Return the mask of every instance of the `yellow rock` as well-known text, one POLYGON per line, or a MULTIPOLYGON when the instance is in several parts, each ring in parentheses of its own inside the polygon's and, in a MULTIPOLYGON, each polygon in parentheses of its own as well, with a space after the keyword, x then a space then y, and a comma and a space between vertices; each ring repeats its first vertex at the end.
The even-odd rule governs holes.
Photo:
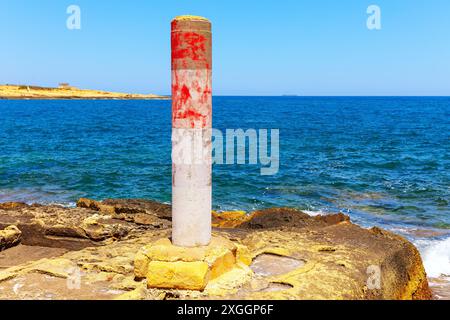
POLYGON ((42 259, 32 264, 28 270, 32 272, 35 272, 59 278, 67 278, 71 272, 77 269, 77 264, 70 260, 62 258, 56 258, 54 259, 42 259))
POLYGON ((144 250, 147 256, 151 261, 153 260, 169 262, 174 262, 181 261, 188 262, 201 261, 205 258, 207 247, 199 247, 189 248, 174 246, 169 239, 162 239, 155 242, 154 244, 144 247, 144 250))
POLYGON ((263 254, 263 253, 276 255, 281 256, 290 256, 291 253, 289 249, 285 248, 277 247, 266 247, 257 254, 263 254))
POLYGON ((137 300, 143 300, 144 298, 145 291, 138 289, 136 289, 131 291, 120 295, 119 296, 114 298, 114 300, 130 301, 137 300))
POLYGON ((145 299, 147 295, 147 291, 145 286, 142 282, 134 289, 130 291, 120 295, 114 298, 114 300, 141 300, 145 299))
POLYGON ((247 265, 238 262, 234 268, 228 272, 210 281, 205 289, 205 294, 216 297, 221 297, 236 293, 241 287, 251 280, 253 273, 251 269, 247 265))
POLYGON ((236 242, 237 250, 237 260, 248 266, 251 265, 252 262, 254 257, 253 256, 253 255, 247 247, 241 244, 237 244, 236 242))
POLYGON ((142 279, 146 278, 148 269, 149 259, 144 253, 141 249, 136 255, 134 261, 134 273, 136 278, 138 279, 142 279))
POLYGON ((13 210, 27 207, 28 205, 24 203, 18 202, 7 202, 5 203, 0 203, 0 209, 3 210, 13 210))
POLYGON ((246 217, 246 212, 244 211, 228 211, 226 212, 222 212, 220 213, 220 217, 224 219, 242 219, 246 217))
POLYGON ((230 251, 234 253, 236 252, 237 248, 234 243, 225 238, 217 237, 213 237, 210 244, 208 246, 196 247, 191 248, 174 246, 168 238, 161 239, 150 245, 144 247, 141 251, 148 257, 150 261, 156 260, 158 261, 173 262, 182 261, 187 262, 206 261, 211 267, 217 259, 230 251))
POLYGON ((218 277, 230 271, 236 266, 238 248, 234 243, 227 239, 220 237, 213 237, 211 242, 208 246, 189 248, 174 246, 169 239, 161 239, 153 243, 142 248, 135 257, 134 264, 135 277, 139 279, 146 275, 149 287, 160 288, 170 288, 190 290, 203 290, 209 281, 218 277))
POLYGON ((113 215, 117 212, 115 212, 115 207, 110 205, 99 204, 97 205, 99 210, 99 211, 106 214, 113 215))
MULTIPOLYGON (((112 277, 114 278, 114 282, 111 286, 112 289, 117 290, 131 291, 136 289, 140 287, 142 287, 142 283, 136 282, 132 276, 126 276, 119 274, 112 277)), ((108 280, 111 281, 113 280, 112 278, 108 280)))
POLYGON ((211 262, 210 269, 210 279, 214 279, 226 273, 232 269, 236 264, 236 257, 235 252, 234 252, 227 250, 226 251, 216 256, 209 256, 211 262))
POLYGON ((0 236, 5 238, 6 239, 12 238, 16 236, 21 234, 21 231, 14 225, 13 225, 6 227, 4 230, 0 231, 0 236))
POLYGON ((95 226, 99 225, 99 219, 100 221, 103 217, 97 214, 95 214, 83 220, 82 223, 83 226, 95 226))
POLYGON ((13 268, 2 271, 0 271, 0 283, 4 281, 6 281, 14 278, 18 275, 18 271, 14 270, 10 270, 13 268))
POLYGON ((212 213, 212 218, 213 222, 212 223, 213 227, 222 228, 235 228, 248 221, 251 219, 251 216, 249 215, 244 211, 231 211, 218 213, 214 211, 212 213))
MULTIPOLYGON (((71 251, 61 256, 37 261, 28 262, 0 271, 0 286, 6 290, 0 290, 0 299, 18 298, 11 289, 19 282, 34 284, 21 289, 29 297, 46 298, 47 293, 54 293, 56 299, 92 298, 97 298, 97 292, 106 292, 121 299, 242 299, 262 300, 283 299, 342 299, 430 299, 431 295, 420 255, 416 248, 406 240, 389 232, 378 229, 366 230, 350 223, 318 224, 315 218, 301 215, 306 226, 281 228, 249 229, 245 226, 234 232, 214 231, 213 246, 192 249, 173 247, 168 239, 154 240, 170 237, 170 229, 152 230, 137 230, 135 237, 87 248, 79 251, 71 251), (382 266, 382 290, 367 288, 368 266, 382 266), (278 258, 268 260, 263 264, 251 264, 253 258, 262 254, 268 254, 288 257, 302 262, 281 268, 278 258), (83 285, 82 290, 60 290, 59 282, 64 286, 65 279, 80 267, 83 285), (155 278, 155 282, 175 290, 147 288, 147 281, 133 281, 135 275, 144 278, 155 278), (154 272, 149 272, 150 255, 153 259, 154 272), (233 261, 233 252, 238 263, 227 272, 233 261), (219 239, 220 235, 234 240, 219 239), (192 261, 194 255, 199 261, 192 261), (177 290, 179 288, 197 290, 177 290)), ((74 225, 80 228, 84 219, 93 214, 88 210, 77 210, 49 207, 27 207, 7 212, 8 221, 30 215, 35 223, 42 221, 42 226, 70 228, 74 225), (72 219, 73 214, 78 214, 80 218, 72 219), (47 217, 54 217, 50 225, 47 217)), ((292 213, 292 217, 298 214, 288 209, 273 210, 274 220, 292 213)), ((96 220, 84 220, 86 225, 97 225, 96 220)))
POLYGON ((147 281, 148 287, 153 288, 179 289, 190 290, 204 290, 208 282, 209 271, 209 267, 207 263, 202 261, 194 262, 182 262, 184 261, 173 262, 151 261, 148 266, 147 281))
POLYGON ((3 230, 0 230, 0 251, 16 245, 20 243, 21 236, 21 232, 16 226, 12 225, 7 227, 3 230))
POLYGON ((90 199, 84 198, 80 198, 77 202, 77 206, 80 207, 87 208, 91 208, 96 205, 96 201, 90 199))
POLYGON ((80 198, 77 202, 77 207, 86 208, 99 211, 99 212, 110 215, 114 215, 116 213, 115 210, 114 206, 102 204, 102 202, 89 199, 85 198, 80 198))

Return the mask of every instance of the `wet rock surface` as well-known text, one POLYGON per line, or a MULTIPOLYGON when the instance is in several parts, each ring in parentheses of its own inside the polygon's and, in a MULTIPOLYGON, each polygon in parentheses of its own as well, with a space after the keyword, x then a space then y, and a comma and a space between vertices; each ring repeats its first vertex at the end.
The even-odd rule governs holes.
POLYGON ((146 200, 107 200, 100 202, 81 198, 77 208, 66 208, 55 206, 29 206, 25 204, 0 204, 0 230, 15 224, 21 233, 21 243, 0 252, 0 299, 252 299, 430 299, 431 295, 420 255, 411 243, 399 236, 377 228, 367 230, 351 223, 343 214, 313 217, 294 209, 282 208, 263 210, 247 214, 243 212, 213 213, 214 236, 230 240, 237 248, 236 256, 239 262, 235 267, 210 281, 203 290, 148 289, 146 277, 138 278, 135 274, 137 255, 146 246, 158 240, 170 237, 170 206, 146 200), (373 281, 374 271, 379 270, 380 281, 373 281))

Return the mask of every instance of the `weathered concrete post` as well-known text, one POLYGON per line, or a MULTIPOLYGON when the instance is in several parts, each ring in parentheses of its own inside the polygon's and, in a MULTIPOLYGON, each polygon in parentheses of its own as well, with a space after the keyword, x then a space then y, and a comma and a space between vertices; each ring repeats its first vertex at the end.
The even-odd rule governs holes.
POLYGON ((211 206, 212 202, 211 169, 212 85, 211 77, 212 73, 212 50, 211 23, 205 18, 193 16, 181 16, 173 19, 171 36, 172 52, 172 160, 172 218, 173 222, 172 241, 174 245, 184 247, 207 246, 211 240, 211 206))
POLYGON ((233 269, 244 270, 242 264, 250 264, 244 246, 239 247, 227 238, 218 236, 211 237, 211 202, 212 195, 211 178, 212 166, 211 162, 212 154, 211 140, 212 132, 211 49, 211 24, 206 18, 190 16, 181 16, 172 20, 172 89, 173 109, 172 156, 173 168, 172 187, 173 191, 172 208, 172 239, 159 239, 143 247, 136 255, 134 262, 135 278, 147 278, 147 287, 154 288, 204 291, 208 284, 233 269))

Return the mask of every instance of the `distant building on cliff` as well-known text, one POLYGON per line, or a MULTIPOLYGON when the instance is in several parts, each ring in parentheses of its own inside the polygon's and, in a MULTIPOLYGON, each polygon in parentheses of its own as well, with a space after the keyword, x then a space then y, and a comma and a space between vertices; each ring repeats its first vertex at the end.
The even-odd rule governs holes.
POLYGON ((68 83, 59 83, 59 84, 58 88, 61 89, 71 89, 74 87, 70 86, 70 84, 68 83))

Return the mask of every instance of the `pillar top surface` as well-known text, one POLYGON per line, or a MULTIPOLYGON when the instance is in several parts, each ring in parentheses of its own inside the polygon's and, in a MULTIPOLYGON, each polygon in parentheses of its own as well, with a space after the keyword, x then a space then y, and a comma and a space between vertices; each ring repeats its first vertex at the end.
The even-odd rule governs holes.
POLYGON ((211 22, 207 19, 203 17, 197 16, 187 15, 182 16, 178 16, 172 20, 172 32, 185 32, 194 31, 204 33, 204 32, 211 33, 211 22))
POLYGON ((172 22, 175 21, 203 21, 210 22, 208 19, 200 16, 190 15, 182 15, 174 18, 172 22))

